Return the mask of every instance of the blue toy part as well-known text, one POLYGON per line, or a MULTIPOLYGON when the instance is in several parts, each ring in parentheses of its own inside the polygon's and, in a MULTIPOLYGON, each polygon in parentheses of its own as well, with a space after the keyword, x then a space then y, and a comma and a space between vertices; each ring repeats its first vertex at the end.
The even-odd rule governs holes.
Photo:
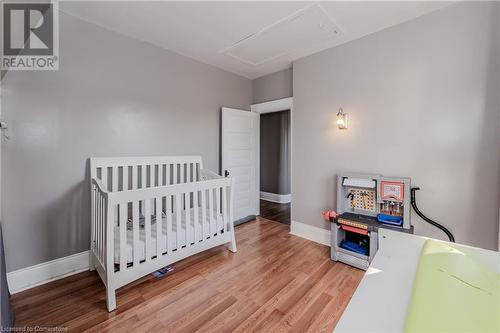
POLYGON ((165 277, 168 273, 174 270, 174 268, 170 266, 166 266, 152 273, 152 275, 156 278, 161 278, 165 277))
POLYGON ((345 240, 341 242, 340 247, 347 250, 360 254, 364 255, 368 255, 368 248, 364 246, 358 244, 354 242, 347 240, 345 240))
POLYGON ((403 224, 403 218, 401 217, 383 214, 378 214, 377 217, 378 222, 385 224, 387 224, 397 226, 402 226, 403 224))

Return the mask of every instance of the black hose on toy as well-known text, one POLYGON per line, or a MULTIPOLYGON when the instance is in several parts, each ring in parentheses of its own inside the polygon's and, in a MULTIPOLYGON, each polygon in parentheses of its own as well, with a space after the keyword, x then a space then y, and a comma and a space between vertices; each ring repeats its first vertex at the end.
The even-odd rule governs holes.
POLYGON ((451 242, 455 242, 454 236, 453 235, 447 228, 436 222, 425 216, 418 208, 416 204, 415 196, 415 192, 421 188, 415 187, 415 188, 411 188, 411 205, 417 215, 430 224, 438 228, 444 232, 448 237, 450 241, 451 242))

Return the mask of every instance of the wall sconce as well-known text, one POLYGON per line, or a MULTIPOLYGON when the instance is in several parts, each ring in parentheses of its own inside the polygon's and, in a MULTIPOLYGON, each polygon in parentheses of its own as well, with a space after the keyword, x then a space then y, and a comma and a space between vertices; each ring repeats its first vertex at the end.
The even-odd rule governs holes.
POLYGON ((339 110, 336 116, 336 123, 339 129, 347 129, 348 127, 348 114, 344 113, 342 108, 339 108, 339 110))

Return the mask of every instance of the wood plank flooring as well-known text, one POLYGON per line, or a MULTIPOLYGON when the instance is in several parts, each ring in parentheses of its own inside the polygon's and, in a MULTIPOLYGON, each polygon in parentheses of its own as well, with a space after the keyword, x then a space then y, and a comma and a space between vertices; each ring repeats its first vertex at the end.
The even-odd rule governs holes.
POLYGON ((291 217, 290 213, 291 207, 291 203, 284 204, 276 203, 263 200, 260 200, 260 216, 267 219, 278 222, 286 224, 290 224, 291 217))
POLYGON ((71 332, 197 332, 331 332, 338 320, 363 275, 363 271, 329 260, 329 248, 289 234, 287 225, 259 218, 236 227, 238 252, 234 254, 222 246, 198 254, 173 265, 175 270, 164 279, 155 279, 150 275, 120 289, 117 294, 117 310, 109 314, 106 309, 104 287, 96 272, 85 272, 13 295, 13 303, 16 314, 16 326, 21 327, 31 326, 64 328, 71 332))

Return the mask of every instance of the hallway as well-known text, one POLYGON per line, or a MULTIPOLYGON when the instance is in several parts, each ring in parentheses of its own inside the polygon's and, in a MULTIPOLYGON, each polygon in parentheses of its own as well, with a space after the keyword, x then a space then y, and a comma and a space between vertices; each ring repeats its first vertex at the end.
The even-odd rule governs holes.
POLYGON ((260 216, 267 219, 281 223, 289 225, 291 220, 290 216, 291 204, 289 203, 285 204, 270 202, 271 201, 260 200, 260 216))

